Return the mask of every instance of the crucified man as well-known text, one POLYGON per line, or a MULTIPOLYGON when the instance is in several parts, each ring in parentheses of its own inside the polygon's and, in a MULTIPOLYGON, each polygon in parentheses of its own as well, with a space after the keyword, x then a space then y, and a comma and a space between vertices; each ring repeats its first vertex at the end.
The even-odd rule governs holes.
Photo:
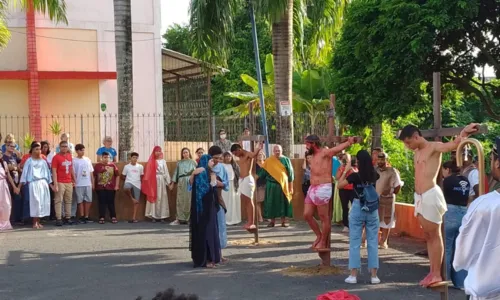
POLYGON ((331 219, 329 215, 329 203, 333 195, 332 176, 332 157, 356 142, 354 137, 349 137, 347 141, 335 147, 328 149, 321 148, 320 138, 315 135, 309 135, 305 140, 305 144, 309 154, 313 154, 310 165, 311 170, 310 181, 311 184, 305 200, 304 218, 316 235, 316 239, 311 248, 316 251, 321 252, 329 252, 330 248, 327 242, 331 232, 331 219), (321 222, 321 229, 313 216, 316 209, 321 222))
POLYGON ((408 125, 403 128, 400 134, 399 139, 404 142, 406 147, 415 152, 414 160, 415 174, 415 214, 423 230, 426 241, 430 264, 430 271, 428 275, 420 281, 420 285, 424 287, 432 286, 443 281, 440 270, 443 257, 443 241, 441 233, 440 226, 443 220, 443 216, 447 209, 446 201, 440 188, 435 181, 441 165, 441 154, 455 150, 463 138, 467 138, 471 134, 479 130, 479 124, 473 123, 464 128, 458 137, 452 141, 447 143, 427 141, 416 126, 408 125))

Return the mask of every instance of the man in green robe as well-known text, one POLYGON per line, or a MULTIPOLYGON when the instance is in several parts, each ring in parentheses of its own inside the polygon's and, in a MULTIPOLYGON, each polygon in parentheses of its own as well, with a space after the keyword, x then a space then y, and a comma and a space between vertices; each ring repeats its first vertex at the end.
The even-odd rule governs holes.
POLYGON ((281 218, 281 226, 286 227, 290 226, 286 222, 286 217, 290 218, 293 216, 291 203, 293 191, 294 171, 290 159, 282 155, 282 147, 276 144, 273 148, 273 155, 264 161, 257 175, 260 178, 266 178, 266 191, 264 205, 264 218, 272 220, 267 227, 274 227, 276 218, 281 218))

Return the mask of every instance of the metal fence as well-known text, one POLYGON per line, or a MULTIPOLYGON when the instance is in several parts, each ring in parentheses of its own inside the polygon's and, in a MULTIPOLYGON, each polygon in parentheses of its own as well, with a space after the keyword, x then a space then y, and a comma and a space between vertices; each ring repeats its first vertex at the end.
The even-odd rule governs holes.
MULTIPOLYGON (((189 147, 193 152, 199 147, 206 149, 211 146, 213 141, 218 139, 217 134, 220 129, 225 129, 228 139, 234 142, 238 141, 245 128, 252 128, 252 135, 262 134, 262 124, 260 116, 247 116, 243 117, 210 115, 202 110, 189 113, 145 114, 137 114, 133 116, 134 124, 133 134, 134 146, 133 150, 140 153, 140 161, 146 160, 155 144, 163 146, 167 160, 179 160, 182 147, 189 147)), ((67 133, 70 137, 70 142, 74 144, 81 143, 86 146, 86 155, 94 160, 96 151, 102 145, 102 141, 105 136, 112 136, 115 149, 118 144, 119 135, 118 130, 118 114, 72 114, 63 115, 37 116, 41 121, 41 139, 49 141, 54 149, 59 142, 61 133, 67 133)), ((328 134, 327 117, 326 113, 318 115, 314 125, 309 114, 294 113, 294 128, 295 144, 293 148, 293 154, 303 157, 304 149, 303 140, 306 135, 313 133, 324 137, 328 134)), ((28 151, 30 142, 34 135, 30 127, 30 118, 35 118, 35 116, 12 116, 0 115, 0 133, 4 138, 8 132, 14 134, 16 141, 24 153, 28 151)), ((276 143, 276 114, 268 114, 267 120, 270 144, 276 143)))
MULTIPOLYGON (((182 141, 188 144, 194 143, 199 147, 207 147, 210 145, 196 142, 215 141, 218 137, 219 130, 224 129, 227 134, 227 139, 234 142, 238 142, 239 138, 242 134, 245 128, 250 128, 252 135, 262 134, 262 119, 260 115, 238 117, 240 116, 218 116, 198 111, 187 113, 167 113, 165 120, 165 125, 166 141, 182 141)), ((326 112, 321 112, 312 119, 310 114, 306 113, 293 113, 294 135, 294 145, 292 151, 294 157, 298 156, 302 158, 305 151, 305 147, 303 141, 305 136, 309 134, 316 134, 320 136, 327 136, 328 132, 328 117, 326 112)), ((276 144, 277 129, 276 125, 277 115, 273 113, 267 115, 267 124, 270 144, 276 144)), ((181 152, 178 148, 174 153, 181 152)))
MULTIPOLYGON (((62 133, 67 133, 70 137, 69 141, 74 144, 83 143, 86 148, 86 155, 95 161, 97 149, 102 146, 102 141, 105 136, 110 136, 113 140, 113 147, 117 148, 119 135, 118 132, 118 114, 70 114, 68 115, 30 116, 12 116, 0 115, 0 133, 5 139, 6 133, 13 133, 17 143, 21 149, 21 152, 26 153, 29 149, 29 145, 35 134, 30 127, 30 118, 39 118, 41 122, 41 140, 48 140, 54 150, 59 141, 62 133)), ((133 116, 134 127, 133 132, 134 146, 133 150, 138 152, 143 156, 148 156, 154 146, 159 144, 163 146, 164 136, 163 119, 163 115, 159 114, 137 114, 133 116)))

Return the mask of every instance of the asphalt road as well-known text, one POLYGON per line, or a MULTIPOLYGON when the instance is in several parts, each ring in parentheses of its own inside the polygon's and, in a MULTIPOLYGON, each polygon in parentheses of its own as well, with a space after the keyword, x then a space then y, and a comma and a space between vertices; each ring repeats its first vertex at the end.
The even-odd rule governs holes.
MULTIPOLYGON (((380 285, 370 285, 366 262, 366 250, 362 250, 363 269, 356 286, 343 283, 347 273, 347 236, 335 228, 331 238, 334 249, 332 253, 333 263, 346 271, 339 275, 304 277, 292 277, 283 275, 282 270, 291 266, 301 267, 318 265, 317 254, 308 249, 313 240, 312 234, 304 223, 292 224, 291 228, 261 229, 261 239, 280 243, 257 246, 231 246, 224 250, 224 255, 231 260, 227 264, 214 269, 193 269, 187 247, 189 238, 188 226, 171 226, 163 224, 140 223, 136 224, 120 223, 115 225, 88 224, 58 228, 48 225, 43 230, 37 231, 25 228, 0 234, 0 300, 50 300, 105 299, 134 300, 138 295, 150 300, 158 291, 171 287, 182 293, 197 293, 201 300, 255 300, 274 300, 278 299, 301 300, 310 300, 325 292, 343 289, 357 295, 363 300, 440 299, 440 294, 418 287, 416 283, 428 272, 427 260, 412 254, 424 248, 424 244, 405 238, 391 238, 392 249, 381 251, 379 276, 382 281, 380 285)), ((246 239, 251 237, 237 226, 228 228, 230 241, 246 239)), ((462 291, 450 290, 450 300, 465 300, 462 291)))

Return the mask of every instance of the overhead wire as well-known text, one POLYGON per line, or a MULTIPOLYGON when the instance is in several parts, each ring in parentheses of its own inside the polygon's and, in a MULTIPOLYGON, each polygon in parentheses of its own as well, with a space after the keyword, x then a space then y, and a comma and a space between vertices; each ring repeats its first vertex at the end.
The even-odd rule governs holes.
MULTIPOLYGON (((107 41, 87 40, 81 40, 77 39, 63 38, 47 36, 36 34, 34 35, 37 37, 48 39, 58 40, 76 42, 100 43, 115 43, 115 41, 107 41)), ((158 40, 162 40, 162 38, 148 38, 150 39, 146 39, 132 40, 132 43, 139 42, 153 41, 158 40)), ((28 33, 25 32, 9 29, 10 32, 27 35, 26 34, 28 33)))

